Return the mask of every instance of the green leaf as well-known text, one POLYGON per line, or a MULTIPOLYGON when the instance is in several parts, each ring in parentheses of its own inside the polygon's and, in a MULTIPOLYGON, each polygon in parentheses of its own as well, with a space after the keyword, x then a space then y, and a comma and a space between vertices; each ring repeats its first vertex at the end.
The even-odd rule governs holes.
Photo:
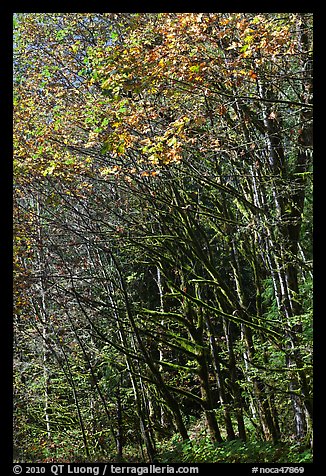
POLYGON ((194 65, 189 68, 189 69, 191 72, 198 73, 200 72, 200 65, 194 65))
POLYGON ((67 159, 63 162, 67 165, 71 165, 75 164, 76 161, 75 158, 70 158, 68 159, 67 159))
POLYGON ((167 141, 167 145, 171 147, 177 143, 177 138, 174 136, 167 141))

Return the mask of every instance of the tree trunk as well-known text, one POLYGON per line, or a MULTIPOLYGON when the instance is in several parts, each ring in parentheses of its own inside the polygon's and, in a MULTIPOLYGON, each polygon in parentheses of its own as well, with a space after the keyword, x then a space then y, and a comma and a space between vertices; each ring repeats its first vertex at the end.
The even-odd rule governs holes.
POLYGON ((200 383, 201 395, 203 402, 203 407, 205 414, 207 423, 211 437, 212 441, 217 442, 223 442, 214 411, 214 408, 209 381, 209 377, 206 359, 206 355, 202 354, 196 357, 198 364, 198 375, 200 383))
MULTIPOLYGON (((299 294, 297 261, 298 247, 304 203, 305 191, 305 173, 307 169, 307 151, 312 144, 311 119, 311 108, 302 109, 301 118, 302 127, 299 132, 299 139, 296 169, 293 178, 291 191, 286 194, 280 188, 287 172, 284 165, 284 155, 281 140, 280 123, 272 115, 270 106, 262 105, 263 119, 266 130, 266 139, 269 156, 269 162, 271 170, 272 188, 278 224, 277 231, 279 236, 272 236, 273 248, 267 252, 274 257, 277 271, 277 286, 278 300, 281 312, 285 318, 285 325, 288 344, 286 351, 286 364, 290 369, 295 367, 299 371, 292 374, 289 384, 296 424, 296 434, 298 438, 302 438, 306 431, 305 411, 312 417, 312 406, 305 374, 302 370, 302 359, 297 348, 298 344, 290 330, 292 326, 292 317, 300 315, 302 310, 297 298, 299 294), (298 397, 298 391, 303 395, 303 399, 298 397)), ((302 102, 311 103, 311 59, 304 60, 305 55, 301 55, 301 60, 304 64, 304 69, 309 71, 307 80, 303 81, 304 87, 302 102)), ((306 59, 309 51, 303 23, 300 19, 298 31, 298 44, 306 53, 306 59)), ((259 93, 263 98, 273 99, 273 92, 266 88, 263 79, 259 84, 259 93)), ((272 235, 271 230, 267 232, 272 235)))
POLYGON ((43 358, 42 360, 44 384, 44 415, 46 428, 46 432, 48 440, 51 440, 51 430, 49 410, 50 379, 48 365, 49 356, 48 341, 48 315, 46 301, 46 277, 47 265, 46 258, 44 254, 44 248, 41 219, 41 213, 39 197, 36 197, 36 213, 37 225, 38 241, 39 245, 37 249, 38 270, 39 278, 39 283, 38 285, 40 297, 40 302, 39 309, 41 313, 42 331, 43 358))
POLYGON ((228 325, 225 319, 223 319, 223 326, 229 360, 228 363, 229 381, 229 385, 233 395, 234 401, 235 413, 237 421, 238 431, 239 438, 246 442, 246 434, 244 421, 243 416, 243 404, 241 394, 241 389, 238 382, 236 365, 236 361, 234 353, 232 336, 228 325))
POLYGON ((117 431, 116 438, 117 450, 118 460, 121 461, 123 456, 123 438, 124 440, 123 431, 123 422, 122 409, 121 394, 120 389, 120 385, 119 383, 116 392, 116 404, 117 426, 117 431))
MULTIPOLYGON (((208 333, 213 366, 214 367, 216 380, 219 392, 220 403, 223 409, 223 412, 228 441, 236 438, 235 435, 232 422, 229 404, 227 400, 223 377, 222 377, 220 361, 218 355, 218 351, 210 319, 205 312, 205 321, 208 333)), ((239 437, 245 441, 246 437, 244 428, 243 424, 243 429, 239 437)))

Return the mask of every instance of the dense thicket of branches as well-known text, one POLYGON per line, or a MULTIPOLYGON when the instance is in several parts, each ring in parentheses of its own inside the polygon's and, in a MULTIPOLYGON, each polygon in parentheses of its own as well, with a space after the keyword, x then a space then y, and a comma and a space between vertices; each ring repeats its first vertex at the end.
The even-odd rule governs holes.
POLYGON ((15 403, 15 445, 26 460, 64 457, 74 459, 82 447, 86 460, 116 452, 120 460, 129 444, 139 448, 140 458, 153 461, 160 442, 177 432, 183 440, 191 439, 195 420, 214 442, 237 439, 279 442, 292 438, 310 443, 312 431, 312 181, 312 20, 310 14, 71 14, 29 14, 15 14, 14 89, 14 129, 15 347, 14 351, 15 403))

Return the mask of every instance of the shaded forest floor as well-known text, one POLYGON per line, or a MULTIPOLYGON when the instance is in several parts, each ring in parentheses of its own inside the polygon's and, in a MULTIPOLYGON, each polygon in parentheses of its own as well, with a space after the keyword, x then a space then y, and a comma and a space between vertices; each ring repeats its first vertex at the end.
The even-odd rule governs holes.
MULTIPOLYGON (((197 440, 192 440, 188 442, 180 442, 175 437, 170 440, 161 442, 158 449, 154 463, 166 464, 173 463, 312 463, 312 451, 306 444, 295 442, 285 441, 275 445, 265 442, 257 441, 243 442, 239 440, 235 440, 218 444, 214 444, 205 439, 197 440)), ((148 459, 140 454, 139 448, 129 446, 125 448, 124 457, 120 459, 110 452, 104 452, 94 457, 90 460, 78 454, 73 455, 68 459, 63 455, 56 457, 50 457, 34 460, 33 462, 83 463, 88 462, 133 463, 149 463, 148 459)))
MULTIPOLYGON (((312 450, 308 441, 296 441, 292 439, 285 439, 277 444, 260 440, 253 437, 246 442, 237 439, 220 443, 213 443, 203 428, 201 418, 189 428, 190 440, 183 442, 177 433, 170 438, 162 439, 156 443, 156 455, 153 462, 165 464, 176 463, 313 463, 313 457, 312 450)), ((44 445, 26 453, 25 462, 82 463, 88 462, 111 463, 149 463, 145 448, 141 448, 140 445, 129 443, 124 446, 122 459, 118 457, 114 447, 110 446, 105 447, 93 446, 91 459, 85 457, 84 450, 79 443, 68 440, 60 444, 44 445)))

